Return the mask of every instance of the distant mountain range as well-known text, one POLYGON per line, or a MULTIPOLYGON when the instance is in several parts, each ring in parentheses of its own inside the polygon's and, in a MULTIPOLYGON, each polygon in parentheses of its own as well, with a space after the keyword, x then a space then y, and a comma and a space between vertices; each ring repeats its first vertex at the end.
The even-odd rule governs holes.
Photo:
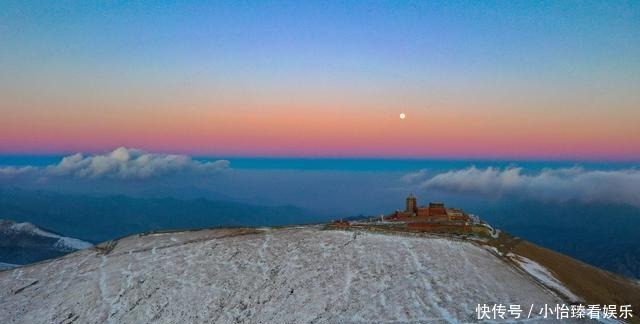
MULTIPOLYGON (((64 194, 47 191, 31 191, 20 189, 0 189, 0 217, 21 222, 30 222, 51 231, 93 243, 109 240, 132 234, 158 230, 248 226, 252 227, 318 223, 340 218, 349 219, 367 218, 363 216, 327 215, 290 205, 276 205, 261 201, 236 199, 195 187, 185 187, 176 189, 158 188, 135 196, 129 195, 64 194)), ((566 254, 595 266, 630 277, 640 278, 640 241, 637 236, 640 225, 640 209, 630 206, 596 203, 567 202, 563 203, 547 203, 522 200, 514 200, 506 203, 493 203, 484 200, 481 206, 471 206, 468 210, 480 216, 496 227, 540 245, 566 254)))
POLYGON ((105 196, 57 193, 46 191, 28 191, 20 189, 0 189, 0 217, 25 222, 30 222, 59 233, 94 243, 105 241, 132 234, 156 230, 246 226, 275 226, 289 224, 317 223, 327 221, 330 217, 291 205, 273 206, 263 206, 235 201, 215 200, 203 198, 196 198, 191 194, 185 195, 184 199, 169 197, 144 198, 119 195, 105 196))
POLYGON ((16 266, 35 262, 63 255, 70 252, 91 247, 92 244, 78 239, 62 236, 42 229, 28 222, 19 223, 9 220, 0 219, 0 270, 11 268, 16 266))

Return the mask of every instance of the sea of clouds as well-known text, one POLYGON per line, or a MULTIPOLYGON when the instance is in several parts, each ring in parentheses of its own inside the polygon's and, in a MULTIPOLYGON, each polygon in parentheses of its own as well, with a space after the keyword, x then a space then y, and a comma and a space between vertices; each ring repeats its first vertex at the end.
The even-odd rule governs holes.
POLYGON ((8 176, 32 173, 37 173, 41 176, 50 176, 55 177, 68 176, 80 178, 98 179, 102 178, 119 179, 141 179, 157 177, 165 175, 187 172, 214 172, 229 168, 229 161, 221 160, 210 162, 197 161, 186 155, 149 153, 142 150, 120 147, 104 154, 86 155, 78 153, 65 157, 57 164, 41 168, 32 166, 18 167, 11 166, 0 168, 0 174, 8 176))
POLYGON ((482 169, 473 166, 465 169, 448 171, 430 176, 426 170, 421 170, 404 176, 405 182, 419 188, 466 194, 479 195, 496 198, 511 196, 548 201, 562 201, 575 200, 585 202, 621 203, 640 207, 640 170, 636 168, 612 170, 588 170, 578 166, 569 168, 547 169, 532 173, 527 173, 523 167, 509 167, 503 168, 489 167, 482 169))
POLYGON ((640 207, 640 169, 633 167, 601 170, 576 166, 532 170, 517 166, 480 168, 473 166, 455 169, 434 171, 427 169, 407 173, 396 171, 363 172, 310 170, 234 170, 228 160, 205 161, 197 160, 187 155, 150 153, 142 150, 121 147, 112 151, 99 154, 75 154, 64 157, 59 163, 46 166, 0 166, 0 185, 21 186, 47 190, 58 187, 95 188, 113 188, 111 193, 119 193, 134 181, 140 186, 196 186, 234 197, 250 197, 282 203, 332 210, 343 207, 350 212, 382 212, 392 208, 402 207, 402 199, 408 192, 421 193, 431 199, 448 199, 453 195, 490 199, 515 198, 557 202, 567 201, 616 203, 640 207), (41 184, 41 187, 30 186, 29 182, 41 184), (96 184, 102 180, 104 185, 96 184))

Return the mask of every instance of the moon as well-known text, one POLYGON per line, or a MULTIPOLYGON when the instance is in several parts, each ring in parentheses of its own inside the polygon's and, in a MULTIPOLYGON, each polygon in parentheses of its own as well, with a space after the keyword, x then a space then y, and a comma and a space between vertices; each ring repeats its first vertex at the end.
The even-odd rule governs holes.
POLYGON ((399 119, 405 119, 406 117, 405 113, 400 113, 399 117, 401 118, 399 119))

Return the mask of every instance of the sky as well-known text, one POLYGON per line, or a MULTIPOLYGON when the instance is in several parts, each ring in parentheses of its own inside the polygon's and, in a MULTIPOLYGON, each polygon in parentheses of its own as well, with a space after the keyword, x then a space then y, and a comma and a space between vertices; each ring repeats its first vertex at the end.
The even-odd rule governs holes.
POLYGON ((216 156, 520 159, 640 161, 640 1, 442 1, 317 1, 174 1, 137 2, 117 1, 3 1, 0 8, 0 154, 72 154, 77 152, 104 153, 122 146, 153 152, 216 156))

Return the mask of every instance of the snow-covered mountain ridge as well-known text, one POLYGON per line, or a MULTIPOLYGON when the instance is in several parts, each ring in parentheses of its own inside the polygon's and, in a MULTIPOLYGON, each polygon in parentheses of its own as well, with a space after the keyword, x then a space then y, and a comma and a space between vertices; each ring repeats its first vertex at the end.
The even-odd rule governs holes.
POLYGON ((107 243, 40 264, 0 272, 0 322, 5 323, 180 323, 225 323, 236 322, 259 323, 289 323, 470 322, 476 321, 476 305, 481 304, 557 305, 569 303, 581 298, 544 266, 523 256, 517 256, 525 266, 519 266, 503 251, 479 242, 429 235, 417 236, 331 230, 324 230, 320 225, 277 229, 224 229, 138 235, 107 243))
POLYGON ((92 244, 78 239, 64 236, 44 230, 33 224, 26 222, 18 222, 0 219, 0 270, 15 267, 23 264, 27 264, 61 256, 71 252, 92 247, 92 244))
POLYGON ((31 223, 25 222, 19 223, 6 220, 0 220, 0 232, 4 235, 28 235, 34 237, 54 239, 53 247, 65 251, 72 251, 89 248, 93 246, 92 244, 78 239, 63 236, 45 231, 31 223))

